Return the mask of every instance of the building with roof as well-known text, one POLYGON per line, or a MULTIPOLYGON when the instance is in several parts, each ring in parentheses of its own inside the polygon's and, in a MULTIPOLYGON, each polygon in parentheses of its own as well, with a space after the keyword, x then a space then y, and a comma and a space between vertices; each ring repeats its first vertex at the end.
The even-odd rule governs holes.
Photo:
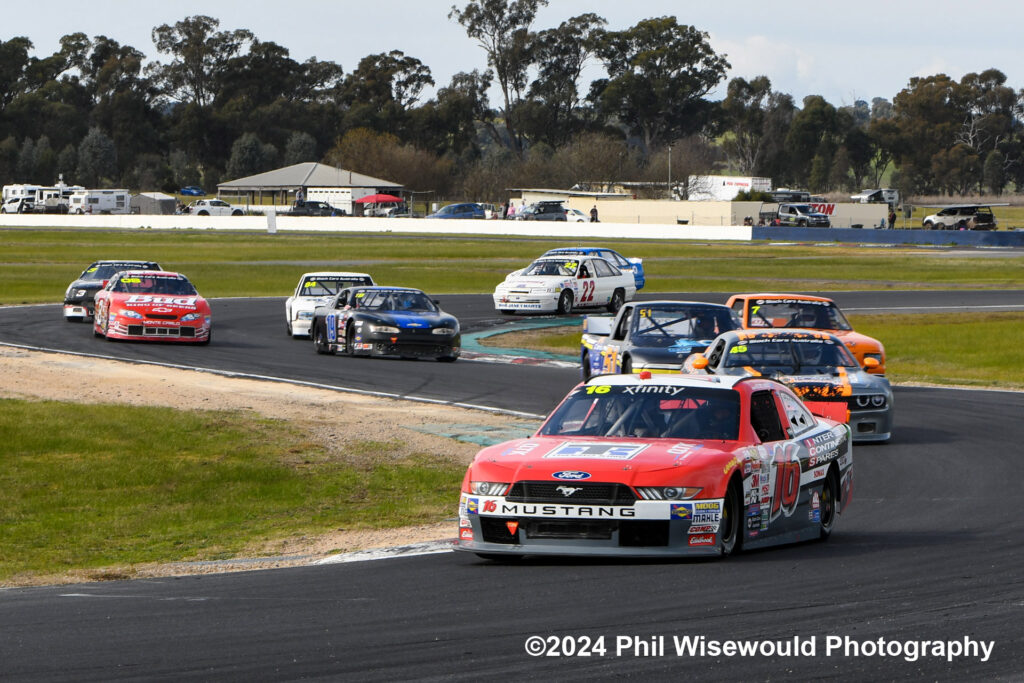
POLYGON ((315 162, 305 162, 222 183, 217 186, 218 197, 230 197, 237 202, 251 204, 263 204, 264 197, 270 197, 272 204, 290 204, 296 197, 296 193, 301 189, 304 198, 308 198, 309 189, 349 189, 353 200, 370 194, 399 192, 404 189, 400 184, 315 162))

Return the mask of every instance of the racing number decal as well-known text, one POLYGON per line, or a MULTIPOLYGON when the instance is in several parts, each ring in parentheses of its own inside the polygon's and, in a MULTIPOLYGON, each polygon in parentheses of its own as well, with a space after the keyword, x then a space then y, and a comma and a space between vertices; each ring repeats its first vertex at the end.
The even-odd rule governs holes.
POLYGON ((788 517, 795 511, 799 495, 801 470, 796 445, 791 443, 787 443, 778 447, 774 465, 774 492, 771 505, 771 520, 776 519, 781 513, 788 517))
POLYGON ((582 291, 580 303, 588 303, 594 301, 594 294, 596 287, 596 283, 592 280, 584 280, 582 283, 582 291))

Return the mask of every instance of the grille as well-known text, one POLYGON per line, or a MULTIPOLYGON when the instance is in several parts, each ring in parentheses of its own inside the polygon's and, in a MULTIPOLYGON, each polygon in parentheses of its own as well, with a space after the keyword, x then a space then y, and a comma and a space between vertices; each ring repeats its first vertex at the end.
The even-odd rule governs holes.
POLYGON ((619 523, 619 545, 632 547, 667 546, 669 541, 669 520, 657 520, 655 521, 623 521, 619 523))
POLYGON ((615 522, 603 521, 560 520, 556 521, 540 520, 533 520, 526 523, 526 538, 531 539, 579 539, 606 540, 611 539, 615 526, 615 522))
POLYGON ((179 336, 179 328, 150 327, 144 327, 144 336, 156 336, 167 337, 172 336, 176 337, 179 336))
POLYGON ((173 314, 148 314, 145 316, 149 319, 164 320, 177 320, 178 316, 173 314))
POLYGON ((564 503, 631 506, 636 500, 636 496, 628 486, 616 483, 556 482, 542 482, 524 481, 515 483, 506 497, 510 502, 535 503, 564 503), (565 495, 566 491, 576 489, 569 495, 565 495))
POLYGON ((484 542, 506 544, 514 544, 518 543, 518 536, 511 534, 505 522, 514 521, 514 518, 505 518, 486 516, 480 516, 480 522, 482 535, 484 542))

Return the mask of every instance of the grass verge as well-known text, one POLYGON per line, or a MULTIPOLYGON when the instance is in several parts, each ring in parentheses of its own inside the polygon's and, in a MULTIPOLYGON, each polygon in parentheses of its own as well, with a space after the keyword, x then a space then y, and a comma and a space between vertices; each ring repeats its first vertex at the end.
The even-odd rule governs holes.
MULTIPOLYGON (((1015 389, 1024 389, 1024 368, 1016 342, 1024 325, 1024 313, 983 313, 876 315, 850 316, 851 323, 858 331, 881 340, 887 353, 887 375, 893 382, 913 382, 1015 389)), ((496 335, 479 340, 481 344, 502 347, 539 349, 553 353, 577 355, 580 351, 580 325, 572 325, 496 335)))
POLYGON ((285 421, 260 418, 243 412, 185 411, 162 408, 0 400, 0 441, 6 446, 0 460, 0 490, 5 491, 0 513, 0 584, 20 576, 150 562, 223 559, 281 538, 347 528, 383 528, 439 521, 451 515, 465 466, 421 453, 397 460, 387 454, 397 449, 387 442, 362 442, 351 445, 343 457, 331 456, 285 421))
MULTIPOLYGON (((67 285, 93 260, 114 258, 151 259, 189 276, 206 297, 290 295, 301 273, 315 269, 369 271, 378 282, 418 287, 433 293, 491 292, 507 273, 521 267, 548 248, 566 245, 566 240, 511 238, 504 236, 458 238, 347 234, 343 235, 193 231, 40 230, 0 228, 0 304, 59 302, 67 285)), ((883 289, 1024 288, 1024 256, 986 256, 982 251, 967 257, 917 248, 868 249, 861 247, 606 240, 601 242, 631 257, 643 257, 650 291, 754 291, 766 289, 808 291, 883 289)), ((500 223, 482 223, 481 229, 500 230, 500 223)))

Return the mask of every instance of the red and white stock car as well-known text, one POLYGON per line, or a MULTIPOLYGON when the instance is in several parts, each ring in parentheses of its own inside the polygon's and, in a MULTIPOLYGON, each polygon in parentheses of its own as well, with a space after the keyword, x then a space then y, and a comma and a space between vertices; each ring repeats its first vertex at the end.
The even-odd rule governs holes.
POLYGON ((632 375, 603 375, 577 386, 553 412, 534 436, 485 448, 476 457, 465 474, 460 502, 458 548, 492 560, 531 554, 652 557, 731 554, 739 550, 828 537, 852 493, 852 460, 850 432, 847 424, 812 414, 789 388, 771 379, 756 377, 692 377, 644 372, 632 375))
POLYGON ((154 340, 208 344, 211 338, 211 311, 208 302, 198 294, 191 282, 184 276, 174 272, 132 270, 116 273, 95 296, 94 334, 109 339, 132 340, 154 340))

